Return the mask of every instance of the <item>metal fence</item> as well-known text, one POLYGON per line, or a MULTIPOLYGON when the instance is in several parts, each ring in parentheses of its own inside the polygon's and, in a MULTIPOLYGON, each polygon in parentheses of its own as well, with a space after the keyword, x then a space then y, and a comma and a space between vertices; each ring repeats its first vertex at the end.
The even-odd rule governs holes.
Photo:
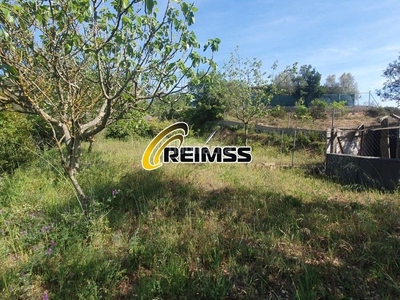
MULTIPOLYGON (((324 141, 326 137, 326 130, 316 130, 293 128, 287 128, 267 126, 257 124, 252 128, 257 132, 267 133, 268 141, 266 146, 280 147, 280 152, 282 153, 291 154, 291 160, 290 165, 293 167, 296 163, 296 152, 314 147, 320 149, 321 155, 323 152, 324 141)), ((219 122, 219 125, 230 127, 240 127, 244 126, 240 122, 223 120, 219 122)), ((213 132, 207 140, 208 141, 213 137, 215 132, 213 132)))

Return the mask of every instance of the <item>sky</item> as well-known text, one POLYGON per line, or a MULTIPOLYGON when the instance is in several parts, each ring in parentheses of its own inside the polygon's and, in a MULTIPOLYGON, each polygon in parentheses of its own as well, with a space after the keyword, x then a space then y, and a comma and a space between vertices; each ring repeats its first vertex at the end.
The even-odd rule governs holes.
POLYGON ((368 91, 372 92, 371 103, 375 101, 381 106, 395 106, 394 102, 381 102, 375 91, 382 88, 385 79, 382 75, 385 68, 400 56, 400 0, 251 0, 193 0, 198 10, 195 16, 196 22, 192 28, 203 45, 209 38, 218 37, 221 41, 219 51, 215 55, 215 60, 221 69, 224 63, 228 61, 230 54, 238 45, 241 58, 256 58, 262 61, 264 71, 271 75, 273 62, 278 61, 278 68, 274 74, 284 70, 286 66, 298 62, 298 66, 311 65, 322 75, 321 84, 324 84, 328 75, 335 74, 337 78, 345 72, 353 75, 361 93, 360 105, 369 102, 368 91))

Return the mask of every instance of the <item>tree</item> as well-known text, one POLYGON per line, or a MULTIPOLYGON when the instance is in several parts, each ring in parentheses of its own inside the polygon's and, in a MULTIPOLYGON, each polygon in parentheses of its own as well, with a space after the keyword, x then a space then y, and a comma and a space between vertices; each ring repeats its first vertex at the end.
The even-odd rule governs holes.
POLYGON ((224 76, 226 80, 225 94, 228 99, 227 105, 234 113, 237 119, 243 122, 245 134, 245 145, 247 145, 249 123, 256 118, 266 114, 266 106, 270 101, 274 93, 273 85, 268 82, 265 78, 265 73, 261 71, 262 62, 254 58, 253 60, 246 59, 242 60, 238 53, 238 47, 233 54, 232 52, 228 63, 224 65, 224 76))
POLYGON ((331 75, 327 76, 326 81, 324 85, 325 93, 330 94, 357 94, 359 93, 358 89, 358 85, 355 80, 354 76, 350 73, 343 73, 339 78, 339 80, 337 83, 336 79, 336 75, 331 75))
MULTIPOLYGON (((197 52, 200 47, 195 34, 189 28, 194 22, 195 7, 182 1, 168 1, 160 14, 156 0, 117 0, 110 2, 99 0, 51 0, 45 1, 25 0, 4 1, 0 8, 0 92, 0 102, 3 109, 38 115, 51 125, 55 141, 59 150, 62 167, 82 200, 88 200, 76 177, 82 152, 81 147, 83 141, 90 138, 121 118, 128 112, 134 110, 146 110, 154 100, 185 91, 186 86, 185 81, 196 79, 196 69, 202 65, 215 66, 211 59, 203 57, 197 52)), ((210 47, 212 52, 217 51, 219 39, 210 39, 204 47, 204 51, 210 47)))
POLYGON ((350 73, 343 73, 340 77, 339 79, 340 91, 341 94, 357 94, 359 93, 358 89, 358 85, 355 80, 354 76, 350 73))
POLYGON ((224 90, 225 82, 221 73, 213 72, 208 76, 204 76, 200 82, 191 84, 189 86, 193 99, 190 104, 190 107, 187 114, 188 120, 195 130, 203 129, 207 129, 207 123, 214 122, 223 119, 223 116, 226 110, 226 96, 224 90))
POLYGON ((289 66, 283 71, 274 77, 273 82, 275 86, 277 91, 281 94, 285 94, 292 95, 296 92, 296 86, 294 82, 295 76, 296 78, 297 67, 297 63, 294 63, 293 66, 289 66))
MULTIPOLYGON (((166 97, 159 101, 155 101, 152 106, 148 112, 151 116, 156 117, 161 121, 170 120, 168 121, 179 119, 183 111, 188 107, 188 103, 191 96, 184 94, 173 94, 166 97)), ((187 88, 190 89, 190 87, 187 88)))
POLYGON ((324 85, 324 92, 328 94, 339 94, 340 92, 340 85, 336 80, 336 75, 332 74, 327 76, 326 81, 324 85))
POLYGON ((310 64, 301 66, 299 71, 299 75, 294 78, 294 81, 296 86, 296 90, 295 95, 299 98, 304 97, 306 106, 309 106, 310 102, 314 99, 319 97, 321 93, 320 81, 321 79, 321 74, 314 69, 310 64))
POLYGON ((383 75, 386 79, 382 90, 377 90, 377 94, 380 96, 383 101, 396 101, 399 108, 400 106, 400 55, 399 58, 388 65, 388 67, 383 71, 383 75))

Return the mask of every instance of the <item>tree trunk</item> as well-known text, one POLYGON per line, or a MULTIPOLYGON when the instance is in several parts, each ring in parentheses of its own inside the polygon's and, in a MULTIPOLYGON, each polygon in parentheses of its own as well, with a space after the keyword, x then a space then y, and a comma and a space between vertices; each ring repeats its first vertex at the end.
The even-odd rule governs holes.
POLYGON ((93 137, 89 137, 88 140, 89 142, 88 153, 91 153, 93 148, 93 145, 95 141, 94 137, 92 136, 93 137))
POLYGON ((81 202, 82 208, 85 214, 87 211, 88 199, 78 181, 75 175, 79 169, 79 162, 81 155, 81 151, 82 137, 78 136, 66 141, 66 151, 67 149, 66 160, 62 156, 62 161, 64 168, 66 174, 76 191, 79 198, 81 202))
POLYGON ((67 175, 68 177, 75 189, 81 202, 81 205, 84 212, 85 213, 87 212, 88 200, 87 196, 84 193, 80 185, 73 172, 67 172, 67 175))
POLYGON ((245 146, 247 146, 248 142, 248 123, 244 123, 244 127, 245 141, 245 146))

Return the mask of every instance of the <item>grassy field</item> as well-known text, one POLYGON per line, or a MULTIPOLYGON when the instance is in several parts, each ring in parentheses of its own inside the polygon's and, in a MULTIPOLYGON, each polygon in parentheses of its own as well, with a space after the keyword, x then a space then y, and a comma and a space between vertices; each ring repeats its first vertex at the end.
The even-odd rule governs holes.
MULTIPOLYGON (((59 171, 56 153, 49 152, 28 166, 17 170, 13 176, 4 177, 0 182, 0 299, 396 299, 400 298, 400 215, 399 192, 389 193, 365 189, 352 185, 342 186, 321 176, 309 175, 310 166, 322 162, 324 158, 306 151, 296 153, 296 164, 304 167, 292 169, 272 169, 265 166, 269 163, 290 164, 290 154, 283 155, 273 148, 255 147, 253 154, 253 163, 246 165, 222 164, 166 165, 150 173, 141 169, 140 160, 148 141, 144 140, 124 142, 100 140, 90 155, 85 155, 79 179, 92 200, 88 215, 83 214, 72 187, 59 171)), ((189 139, 186 144, 201 145, 204 141, 189 139)))

